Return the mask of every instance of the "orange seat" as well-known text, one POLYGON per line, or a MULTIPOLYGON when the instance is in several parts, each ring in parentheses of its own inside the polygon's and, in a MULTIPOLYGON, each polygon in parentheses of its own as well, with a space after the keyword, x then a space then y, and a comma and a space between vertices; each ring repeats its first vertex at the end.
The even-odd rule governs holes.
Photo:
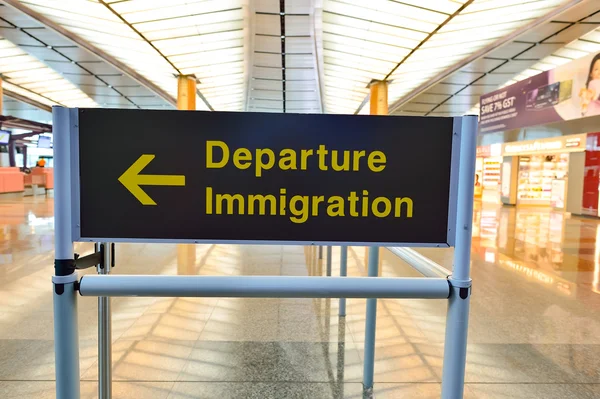
POLYGON ((37 180, 38 182, 32 184, 36 184, 40 186, 44 186, 47 189, 54 189, 53 181, 54 183, 53 176, 53 168, 41 168, 37 167, 32 169, 32 175, 40 178, 43 180, 37 180))
POLYGON ((24 192, 24 182, 23 173, 16 167, 0 167, 0 193, 24 192))

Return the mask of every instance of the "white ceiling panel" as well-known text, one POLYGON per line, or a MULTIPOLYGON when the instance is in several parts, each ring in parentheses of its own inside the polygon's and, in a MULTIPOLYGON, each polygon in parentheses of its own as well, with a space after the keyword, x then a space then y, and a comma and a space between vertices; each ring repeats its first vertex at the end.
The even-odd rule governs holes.
POLYGON ((71 0, 29 0, 21 2, 79 40, 99 49, 103 59, 87 51, 19 11, 0 5, 0 33, 24 53, 10 54, 16 49, 6 49, 0 65, 7 79, 29 88, 33 95, 54 96, 55 100, 66 101, 79 94, 100 105, 148 108, 170 107, 177 93, 176 75, 195 74, 199 92, 206 101, 199 101, 198 109, 250 111, 355 113, 368 97, 368 84, 373 80, 390 80, 389 99, 396 113, 438 115, 462 112, 482 94, 521 76, 529 76, 600 48, 600 33, 588 33, 598 27, 593 22, 600 5, 586 1, 465 66, 464 60, 563 5, 566 0, 324 0, 316 2, 312 0, 202 0, 127 0, 123 1, 71 0), (30 75, 37 76, 38 81, 27 81, 30 75))
POLYGON ((312 31, 310 24, 310 19, 309 15, 296 15, 294 16, 285 16, 285 30, 286 36, 310 36, 312 31))

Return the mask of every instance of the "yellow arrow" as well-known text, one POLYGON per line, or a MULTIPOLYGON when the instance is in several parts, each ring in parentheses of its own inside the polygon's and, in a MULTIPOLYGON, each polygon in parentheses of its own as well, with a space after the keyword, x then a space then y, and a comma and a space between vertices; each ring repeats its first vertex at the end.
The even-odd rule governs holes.
POLYGON ((139 157, 118 179, 125 187, 129 191, 144 205, 157 205, 155 201, 147 195, 145 191, 140 188, 141 185, 160 186, 185 186, 185 176, 181 175, 140 175, 140 173, 155 157, 155 155, 149 154, 144 154, 139 157))

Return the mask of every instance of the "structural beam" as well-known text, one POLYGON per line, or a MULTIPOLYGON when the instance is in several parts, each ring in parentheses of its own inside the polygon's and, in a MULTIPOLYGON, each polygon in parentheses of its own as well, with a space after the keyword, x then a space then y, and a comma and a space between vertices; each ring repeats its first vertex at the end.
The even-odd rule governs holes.
POLYGON ((33 106, 37 108, 48 112, 52 112, 52 107, 42 103, 34 100, 30 98, 9 90, 3 89, 2 94, 13 99, 33 106))
POLYGON ((571 0, 541 17, 505 36, 499 39, 448 68, 433 77, 392 104, 389 111, 391 114, 407 103, 433 86, 441 82, 472 62, 505 45, 533 29, 543 24, 551 21, 554 17, 587 0, 571 0))
POLYGON ((177 105, 176 99, 163 89, 147 78, 113 56, 91 43, 85 40, 44 15, 32 9, 24 3, 18 0, 5 0, 4 3, 36 20, 47 27, 83 48, 124 73, 162 98, 173 106, 177 105))

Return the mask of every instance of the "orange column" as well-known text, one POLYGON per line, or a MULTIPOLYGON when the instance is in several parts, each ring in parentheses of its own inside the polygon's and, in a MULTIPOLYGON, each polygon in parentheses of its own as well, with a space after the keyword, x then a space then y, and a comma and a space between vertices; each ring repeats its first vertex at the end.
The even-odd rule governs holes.
MULTIPOLYGON (((196 78, 191 75, 182 75, 178 77, 178 85, 177 106, 178 110, 196 110, 196 78)), ((196 262, 196 245, 192 244, 177 244, 177 270, 179 275, 191 275, 196 274, 195 266, 196 262)))
POLYGON ((388 115, 388 81, 382 81, 374 80, 369 84, 370 92, 370 115, 388 115))
MULTIPOLYGON (((388 81, 372 80, 369 85, 370 93, 370 115, 388 115, 388 81)), ((365 271, 366 271, 368 263, 368 247, 365 247, 364 259, 365 271)), ((379 260, 379 275, 381 275, 382 261, 381 251, 380 253, 379 260)))
POLYGON ((177 108, 180 110, 196 110, 196 77, 192 75, 179 75, 178 78, 178 87, 177 108))

